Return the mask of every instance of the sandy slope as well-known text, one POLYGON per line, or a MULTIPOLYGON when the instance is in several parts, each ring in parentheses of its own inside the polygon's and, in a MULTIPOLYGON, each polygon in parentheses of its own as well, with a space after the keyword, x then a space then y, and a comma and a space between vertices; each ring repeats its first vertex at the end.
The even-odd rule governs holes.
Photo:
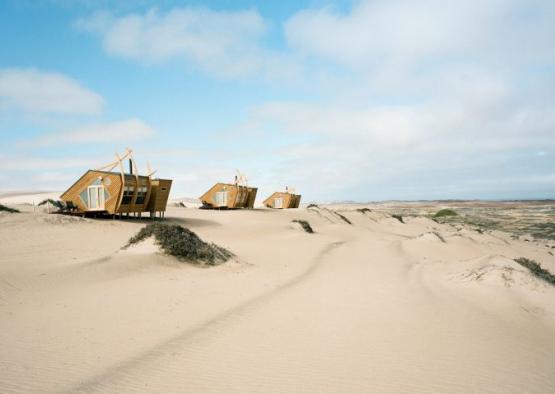
POLYGON ((536 279, 511 259, 521 256, 533 258, 555 272, 555 259, 544 245, 514 240, 504 233, 478 233, 467 229, 441 225, 422 218, 409 219, 405 225, 383 213, 340 212, 353 224, 349 225, 330 209, 278 211, 264 210, 219 212, 172 207, 166 216, 198 233, 203 238, 231 249, 239 258, 216 268, 201 269, 173 261, 148 245, 121 252, 120 247, 144 224, 132 221, 88 220, 41 214, 1 214, 0 219, 0 392, 497 392, 555 392, 555 288, 536 279), (310 236, 289 222, 294 218, 307 219, 318 233, 310 236))
POLYGON ((0 193, 0 203, 7 205, 19 204, 32 205, 36 205, 46 199, 52 199, 57 200, 62 192, 46 192, 24 193, 15 193, 0 193))

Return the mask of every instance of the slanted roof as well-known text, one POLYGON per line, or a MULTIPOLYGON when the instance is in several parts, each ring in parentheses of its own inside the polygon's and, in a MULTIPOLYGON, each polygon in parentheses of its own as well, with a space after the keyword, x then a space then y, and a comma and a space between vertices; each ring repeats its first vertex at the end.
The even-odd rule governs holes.
MULTIPOLYGON (((93 169, 89 169, 80 177, 63 193, 62 193, 60 197, 63 198, 63 196, 77 184, 79 183, 81 179, 82 179, 90 173, 93 172, 101 174, 122 176, 120 172, 110 171, 97 170, 93 169)), ((135 178, 137 176, 140 178, 148 178, 148 176, 143 175, 139 175, 129 174, 125 173, 127 174, 124 174, 126 178, 131 177, 135 178)))

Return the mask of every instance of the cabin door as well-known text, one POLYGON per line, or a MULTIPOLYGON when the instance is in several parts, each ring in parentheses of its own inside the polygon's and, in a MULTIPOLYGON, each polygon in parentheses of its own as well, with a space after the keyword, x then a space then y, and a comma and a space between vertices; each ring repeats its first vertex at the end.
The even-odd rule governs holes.
POLYGON ((105 209, 104 186, 100 185, 88 186, 88 206, 89 210, 103 210, 105 209))
POLYGON ((228 192, 226 191, 222 191, 220 192, 216 192, 215 195, 215 203, 217 207, 227 206, 228 202, 227 201, 228 192))
POLYGON ((279 208, 279 209, 283 208, 283 198, 279 197, 281 198, 275 198, 274 201, 274 208, 279 208))

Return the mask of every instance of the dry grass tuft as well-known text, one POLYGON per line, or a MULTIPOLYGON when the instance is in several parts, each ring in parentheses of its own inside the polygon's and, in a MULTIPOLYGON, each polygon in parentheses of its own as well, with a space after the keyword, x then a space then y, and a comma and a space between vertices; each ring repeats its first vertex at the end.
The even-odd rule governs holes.
POLYGON ((17 213, 21 212, 19 210, 14 208, 8 207, 2 204, 0 204, 0 211, 11 213, 17 213))
POLYGON ((176 257, 181 260, 190 262, 196 264, 212 265, 217 265, 227 261, 234 256, 231 252, 215 244, 202 241, 195 233, 179 225, 160 223, 154 223, 148 225, 140 230, 136 235, 129 240, 128 245, 137 243, 153 235, 156 241, 165 253, 176 257))
POLYGON ((349 224, 352 225, 352 223, 348 218, 341 214, 335 211, 332 212, 344 221, 349 224))
POLYGON ((535 276, 555 286, 555 276, 547 270, 543 268, 540 264, 533 260, 524 257, 519 258, 513 260, 525 268, 526 268, 535 276))
POLYGON ((311 226, 308 221, 296 219, 292 221, 292 222, 300 224, 304 230, 308 233, 314 233, 314 232, 311 226))

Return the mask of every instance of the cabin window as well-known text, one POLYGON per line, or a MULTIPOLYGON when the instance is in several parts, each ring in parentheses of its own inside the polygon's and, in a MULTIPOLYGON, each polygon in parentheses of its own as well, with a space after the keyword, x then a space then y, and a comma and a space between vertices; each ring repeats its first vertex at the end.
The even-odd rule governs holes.
POLYGON ((103 210, 105 202, 104 197, 105 197, 104 192, 104 187, 102 186, 95 185, 87 187, 88 197, 88 209, 93 210, 103 210))
POLYGON ((147 192, 148 188, 145 186, 141 186, 143 187, 139 187, 136 202, 136 204, 141 205, 145 203, 147 192))
POLYGON ((163 187, 162 186, 161 191, 167 191, 167 188, 163 187))
POLYGON ((283 208, 283 198, 279 197, 274 199, 274 208, 283 208))
POLYGON ((133 196, 134 192, 134 188, 131 186, 125 186, 122 200, 121 204, 124 205, 128 205, 131 203, 133 196))
POLYGON ((228 192, 226 191, 219 191, 221 192, 216 192, 215 195, 214 199, 215 201, 215 205, 218 207, 227 206, 228 194, 228 192))

